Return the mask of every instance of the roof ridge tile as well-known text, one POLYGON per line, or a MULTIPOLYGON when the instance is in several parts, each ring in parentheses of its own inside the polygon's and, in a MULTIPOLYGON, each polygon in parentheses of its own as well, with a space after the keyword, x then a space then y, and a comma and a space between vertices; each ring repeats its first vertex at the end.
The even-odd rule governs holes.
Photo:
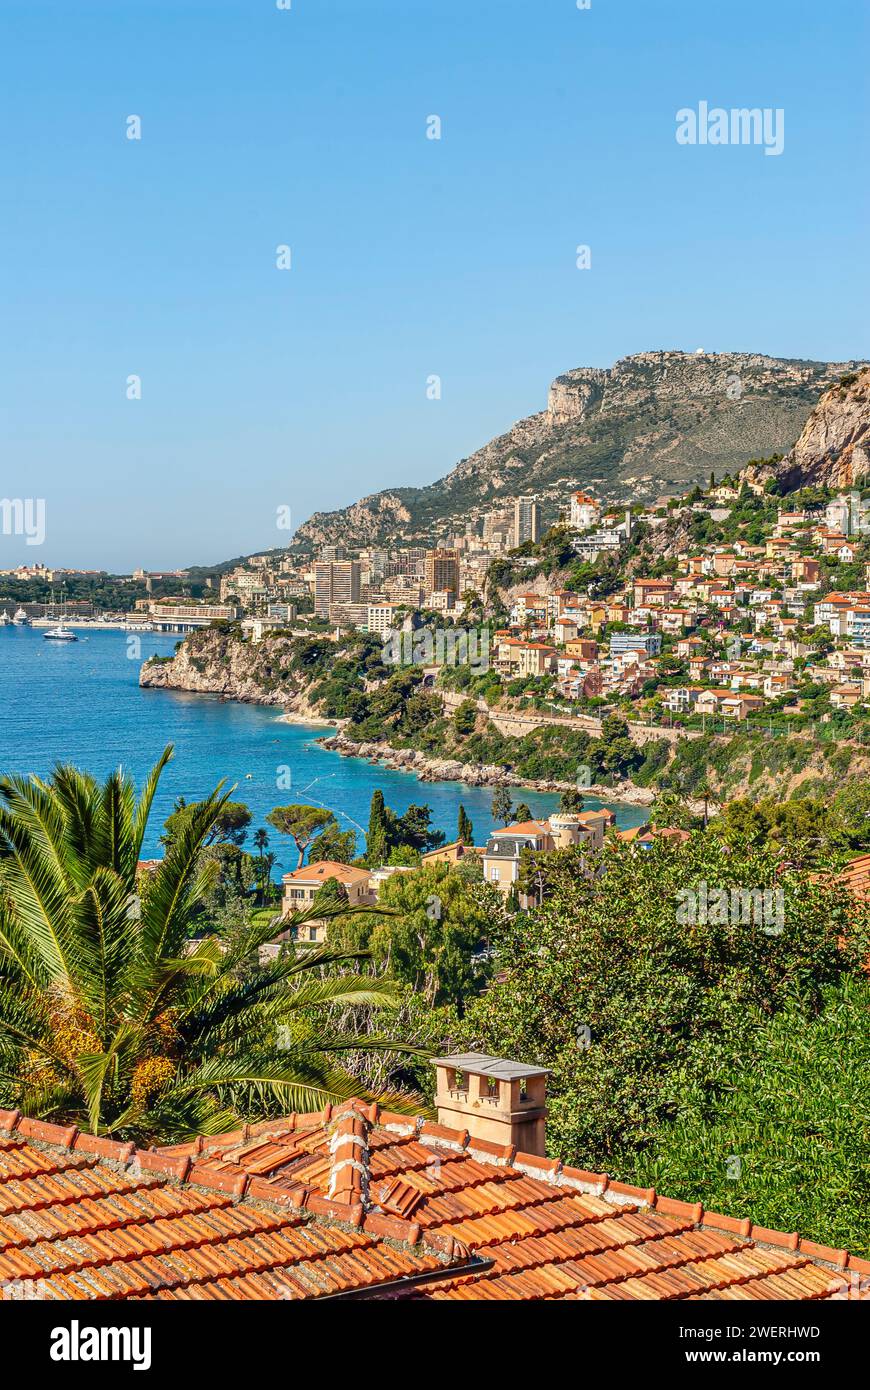
POLYGON ((237 1197, 243 1196, 251 1180, 249 1174, 243 1170, 233 1171, 232 1167, 222 1169, 212 1166, 208 1162, 191 1164, 187 1159, 188 1169, 183 1179, 198 1186, 227 1193, 237 1197))
POLYGON ((380 1127, 390 1132, 397 1132, 410 1135, 418 1132, 423 1116, 408 1116, 381 1109, 378 1123, 380 1127))
POLYGON ((643 1189, 632 1185, 610 1180, 606 1190, 607 1200, 612 1200, 617 1204, 640 1202, 650 1207, 655 1207, 657 1195, 654 1188, 643 1189))
POLYGON ((419 1136, 440 1140, 447 1145, 464 1149, 468 1147, 470 1136, 468 1130, 456 1130, 439 1124, 433 1121, 426 1120, 419 1127, 419 1136))
POLYGON ((131 1156, 132 1164, 134 1171, 143 1171, 151 1173, 162 1173, 183 1183, 187 1179, 191 1166, 191 1160, 189 1156, 178 1156, 174 1157, 167 1155, 156 1149, 146 1149, 136 1148, 131 1156))
POLYGON ((512 1166, 528 1176, 557 1185, 562 1171, 562 1164, 560 1159, 552 1159, 519 1151, 515 1156, 512 1166))
POLYGON ((752 1224, 750 1231, 750 1239, 779 1248, 797 1251, 800 1239, 797 1232, 786 1233, 752 1224))
MULTIPOLYGON (((361 1228, 367 1232, 411 1245, 419 1245, 421 1238, 421 1228, 419 1223, 378 1210, 369 1209, 364 1213, 361 1228)), ((424 1242, 431 1244, 424 1235, 424 1242)))
POLYGON ((609 1177, 603 1173, 595 1173, 585 1170, 563 1166, 560 1175, 561 1185, 578 1189, 593 1195, 603 1195, 609 1183, 609 1177))
POLYGON ((491 1157, 497 1160, 502 1160, 506 1166, 513 1166, 517 1151, 516 1144, 499 1144, 472 1136, 469 1141, 468 1150, 470 1156, 482 1158, 486 1162, 491 1157))
POLYGON ((654 1205, 655 1210, 671 1216, 685 1216, 690 1218, 696 1226, 700 1224, 704 1213, 703 1205, 699 1203, 692 1204, 676 1199, 666 1198, 656 1193, 654 1205))
POLYGON ((79 1131, 76 1125, 64 1126, 26 1117, 20 1117, 17 1124, 17 1132, 25 1137, 52 1144, 68 1149, 72 1148, 79 1131))
POLYGON ((123 1143, 105 1137, 92 1135, 78 1131, 73 1146, 74 1152, 90 1154, 105 1159, 113 1160, 124 1166, 128 1165, 137 1151, 135 1144, 131 1142, 123 1143))
POLYGON ((329 1127, 328 1151, 330 1158, 330 1169, 327 1193, 328 1199, 352 1206, 368 1206, 370 1178, 368 1138, 370 1127, 366 1106, 363 1112, 349 1101, 336 1115, 329 1127))

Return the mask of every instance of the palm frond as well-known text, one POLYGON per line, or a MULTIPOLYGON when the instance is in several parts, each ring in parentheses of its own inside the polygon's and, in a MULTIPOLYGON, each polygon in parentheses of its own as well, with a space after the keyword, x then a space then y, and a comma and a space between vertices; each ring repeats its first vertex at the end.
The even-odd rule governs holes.
POLYGON ((132 844, 137 862, 140 856, 150 814, 160 778, 165 768, 174 756, 174 747, 169 743, 164 749, 157 762, 148 775, 140 794, 138 803, 133 817, 132 832, 132 844))
POLYGON ((216 792, 195 807, 189 816, 185 816, 168 852, 153 877, 143 904, 139 935, 140 960, 148 973, 166 957, 177 957, 185 940, 193 908, 213 883, 220 866, 213 863, 201 864, 201 855, 205 839, 230 796, 230 791, 222 794, 216 792))
POLYGON ((135 812, 135 794, 132 782, 117 768, 107 778, 102 790, 100 801, 100 812, 95 847, 99 863, 111 868, 131 882, 135 882, 136 858, 134 849, 133 820, 135 812))
POLYGON ((40 813, 33 812, 26 799, 10 792, 10 784, 7 778, 0 786, 0 793, 14 809, 0 808, 0 840, 6 853, 3 872, 8 908, 28 934, 50 977, 54 979, 72 979, 74 975, 74 941, 71 928, 70 885, 54 841, 55 825, 46 828, 56 816, 42 807, 40 813))
POLYGON ((102 1034, 108 1029, 113 1011, 117 1010, 124 987, 124 977, 135 947, 129 914, 130 895, 123 879, 114 870, 99 868, 93 875, 88 885, 75 904, 75 927, 82 949, 76 975, 79 998, 102 1034))
POLYGON ((354 1098, 370 1100, 377 1098, 352 1077, 312 1054, 299 1052, 279 1059, 267 1059, 254 1056, 212 1060, 185 1076, 170 1092, 170 1096, 182 1096, 201 1090, 221 1092, 227 1089, 279 1106, 282 1112, 320 1110, 328 1103, 335 1104, 354 1098))
POLYGON ((83 888, 94 867, 100 862, 95 853, 100 811, 101 794, 96 780, 90 775, 69 764, 56 766, 50 784, 37 783, 62 811, 64 824, 64 861, 72 879, 78 888, 83 888))

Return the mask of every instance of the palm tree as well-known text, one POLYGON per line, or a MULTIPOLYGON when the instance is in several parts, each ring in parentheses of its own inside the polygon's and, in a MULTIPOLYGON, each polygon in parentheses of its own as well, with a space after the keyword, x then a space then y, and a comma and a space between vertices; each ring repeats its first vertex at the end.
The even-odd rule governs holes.
POLYGON ((253 837, 255 847, 258 852, 258 869, 260 900, 263 904, 266 899, 266 887, 267 875, 271 874, 271 870, 277 858, 273 855, 268 856, 272 862, 266 868, 266 853, 269 843, 268 831, 261 827, 256 830, 253 837))
MULTIPOLYGON (((394 1002, 394 986, 361 974, 327 973, 320 968, 358 959, 361 953, 324 947, 296 952, 292 946, 259 967, 257 949, 275 936, 275 924, 241 925, 222 936, 191 941, 190 932, 219 867, 201 853, 231 794, 220 787, 183 818, 160 865, 137 892, 137 865, 159 778, 173 751, 168 747, 149 775, 137 804, 133 783, 118 769, 102 784, 72 766, 58 766, 50 779, 0 778, 0 1104, 18 1107, 30 1115, 77 1124, 98 1134, 163 1143, 234 1127, 240 1117, 315 1108, 359 1094, 361 1088, 335 1060, 359 1041, 325 1034, 316 1021, 320 1006, 331 1004, 379 1005, 394 1002)), ((418 1050, 375 1037, 373 1047, 410 1052, 418 1050)), ((311 913, 286 918, 281 927, 300 925, 311 913)), ((391 1096, 389 1104, 401 1109, 402 1098, 391 1096)))
POLYGON ((277 854, 271 852, 264 854, 261 861, 262 869, 261 892, 263 905, 267 904, 269 897, 269 890, 273 886, 271 877, 272 871, 277 861, 277 854))

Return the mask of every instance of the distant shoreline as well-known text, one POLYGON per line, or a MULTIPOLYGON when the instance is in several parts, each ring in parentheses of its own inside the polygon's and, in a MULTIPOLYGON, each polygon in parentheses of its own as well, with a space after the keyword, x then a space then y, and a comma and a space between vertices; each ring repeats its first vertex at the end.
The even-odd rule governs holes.
POLYGON ((10 622, 8 626, 15 626, 20 630, 29 630, 40 632, 61 623, 68 629, 103 631, 125 631, 141 633, 145 635, 173 635, 166 633, 162 634, 125 621, 97 620, 55 616, 51 618, 45 617, 29 619, 27 623, 15 624, 10 622))

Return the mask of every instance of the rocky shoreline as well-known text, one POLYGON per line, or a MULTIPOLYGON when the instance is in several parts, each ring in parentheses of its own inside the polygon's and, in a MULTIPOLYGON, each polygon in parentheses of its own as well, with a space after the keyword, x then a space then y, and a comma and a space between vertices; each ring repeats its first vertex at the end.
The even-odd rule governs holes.
MULTIPOLYGON (((354 741, 341 731, 345 721, 321 716, 310 702, 304 689, 288 690, 286 683, 265 690, 259 672, 253 669, 249 650, 214 637, 209 645, 184 642, 173 658, 147 662, 140 669, 139 682, 143 688, 176 690, 280 709, 280 722, 337 730, 336 734, 318 739, 323 747, 345 757, 355 757, 392 769, 410 772, 422 782, 456 781, 479 787, 511 786, 556 793, 577 789, 575 782, 522 777, 499 766, 430 757, 415 749, 397 749, 383 743, 354 741)), ((647 808, 656 798, 652 791, 624 781, 615 786, 595 785, 581 790, 594 798, 647 808)), ((262 643, 258 654, 268 657, 269 642, 262 643)))
MULTIPOLYGON (((305 689, 293 690, 277 682, 272 689, 265 689, 260 673, 253 666, 249 649, 215 638, 211 650, 202 645, 194 648, 185 640, 174 657, 147 661, 140 668, 139 687, 201 694, 235 702, 260 705, 280 710, 280 721, 323 727, 340 727, 341 721, 321 716, 310 702, 305 689)), ((264 643, 257 653, 268 657, 268 644, 264 643)))
MULTIPOLYGON (((361 758, 373 764, 378 764, 390 769, 413 773, 422 782, 459 781, 475 787, 515 786, 539 791, 558 792, 578 789, 575 782, 522 777, 497 765, 463 763, 457 760, 432 758, 417 750, 393 748, 382 743, 354 741, 342 733, 317 740, 322 746, 343 756, 361 758)), ((617 786, 593 785, 581 789, 583 793, 596 798, 642 807, 650 806, 655 798, 653 791, 622 781, 617 786)))

